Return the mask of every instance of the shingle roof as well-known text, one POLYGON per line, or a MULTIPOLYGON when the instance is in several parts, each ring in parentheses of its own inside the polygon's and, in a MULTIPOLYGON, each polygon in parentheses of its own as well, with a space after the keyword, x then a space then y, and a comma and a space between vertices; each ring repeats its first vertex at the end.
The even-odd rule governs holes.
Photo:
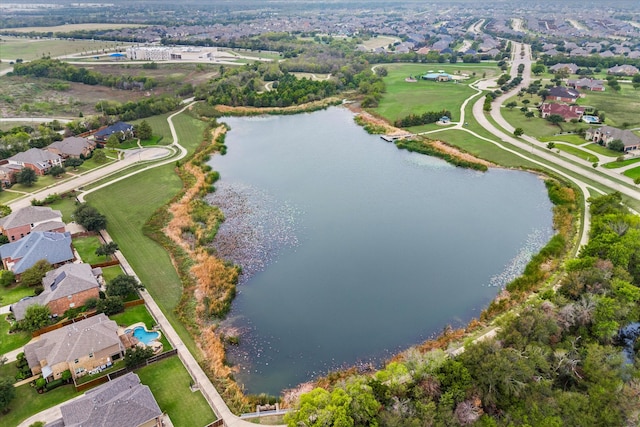
POLYGON ((126 132, 132 130, 133 126, 129 124, 122 122, 118 122, 110 126, 95 133, 95 137, 100 137, 107 138, 112 134, 118 132, 126 132))
POLYGON ((30 367, 40 366, 40 361, 46 360, 48 366, 53 366, 62 362, 71 362, 78 358, 86 356, 90 353, 96 353, 115 345, 119 346, 121 351, 125 351, 118 335, 118 327, 115 321, 111 320, 102 313, 59 329, 42 334, 38 340, 25 346, 24 352, 30 367))
POLYGON ((67 232, 62 233, 52 232, 33 232, 18 241, 0 246, 0 256, 3 260, 9 258, 18 260, 10 269, 16 274, 20 274, 40 260, 45 258, 51 265, 73 260, 74 256, 71 247, 71 234, 67 232))
POLYGON ((44 289, 42 293, 35 297, 15 303, 10 307, 17 321, 23 319, 27 308, 34 304, 46 305, 51 301, 73 295, 92 288, 99 288, 99 284, 90 265, 82 263, 83 264, 66 264, 54 270, 47 272, 42 281, 44 289))
POLYGON ((86 392, 84 396, 61 407, 61 411, 65 427, 91 426, 100 427, 136 427, 148 421, 161 416, 162 412, 148 386, 141 384, 138 376, 132 372, 100 386, 92 390, 86 392))
POLYGON ((603 126, 594 130, 590 133, 592 134, 598 131, 602 135, 613 140, 618 139, 622 141, 625 147, 634 146, 640 144, 640 138, 632 132, 627 130, 620 129, 609 126, 603 126))
POLYGON ((48 221, 61 221, 62 215, 60 211, 52 209, 48 207, 28 206, 11 213, 4 218, 0 218, 0 227, 7 229, 48 221))
POLYGON ((36 148, 32 148, 24 152, 18 153, 15 155, 8 158, 11 163, 11 161, 22 164, 27 163, 35 165, 40 168, 44 168, 48 166, 50 162, 55 161, 59 161, 62 159, 57 155, 48 151, 36 148))
POLYGON ((579 97, 579 93, 575 90, 560 86, 557 86, 550 89, 549 90, 549 96, 567 98, 574 98, 574 99, 579 97))
POLYGON ((56 141, 51 144, 44 149, 46 150, 51 149, 55 149, 59 150, 62 154, 78 156, 83 153, 86 148, 91 148, 92 144, 86 138, 76 137, 70 137, 64 139, 60 141, 56 141))

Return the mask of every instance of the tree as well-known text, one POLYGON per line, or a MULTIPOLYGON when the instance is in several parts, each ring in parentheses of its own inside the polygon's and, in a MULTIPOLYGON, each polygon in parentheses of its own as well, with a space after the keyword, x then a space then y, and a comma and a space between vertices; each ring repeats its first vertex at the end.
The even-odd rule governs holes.
POLYGON ((25 186, 30 187, 34 185, 37 182, 38 178, 34 170, 29 168, 25 167, 20 170, 16 175, 16 182, 25 186))
POLYGON ((74 158, 70 157, 64 161, 64 166, 68 167, 72 167, 74 171, 75 170, 85 162, 82 159, 78 158, 74 158))
POLYGON ((132 293, 137 291, 138 289, 142 289, 143 287, 136 279, 135 277, 122 274, 113 279, 107 283, 106 287, 107 295, 114 297, 119 296, 123 298, 132 293))
POLYGON ((140 365, 153 355, 153 349, 147 346, 143 347, 135 346, 126 351, 124 358, 125 362, 125 366, 128 368, 132 368, 140 365))
POLYGON ((527 111, 526 113, 525 111, 525 117, 529 119, 534 117, 535 115, 535 113, 531 111, 527 111))
POLYGON ((555 148, 555 144, 554 142, 550 142, 547 144, 547 148, 550 149, 551 149, 555 148))
POLYGON ((24 317, 20 322, 20 328, 29 332, 33 332, 44 327, 49 325, 51 321, 51 312, 49 308, 45 306, 38 304, 33 304, 27 308, 24 317))
POLYGON ((92 158, 96 163, 101 164, 106 163, 107 159, 105 152, 101 149, 96 149, 93 154, 92 158))
POLYGON ((522 102, 525 106, 529 106, 528 105, 531 101, 529 99, 524 99, 522 102))
POLYGON ((62 166, 60 166, 56 165, 49 170, 49 174, 57 178, 65 173, 65 168, 62 166))
POLYGON ((96 313, 103 313, 108 316, 122 312, 125 308, 123 299, 119 297, 106 297, 108 298, 98 300, 96 306, 96 313))
POLYGON ((624 152, 624 144, 622 140, 618 139, 613 140, 607 144, 607 148, 611 149, 611 150, 620 152, 624 152))
POLYGON ((634 184, 639 185, 640 185, 640 177, 638 177, 634 179, 634 184))
POLYGON ((524 134, 524 130, 521 128, 515 128, 513 134, 515 135, 513 136, 519 137, 523 135, 524 134))
POLYGON ((8 270, 0 270, 0 286, 5 287, 10 286, 15 280, 15 275, 12 271, 8 270))
POLYGON ((97 248, 95 252, 96 255, 103 256, 107 257, 113 255, 119 248, 116 242, 110 242, 105 244, 104 244, 97 248))
POLYGON ((6 205, 0 205, 0 218, 4 217, 10 214, 11 214, 12 211, 10 207, 6 205))
POLYGON ((141 140, 148 140, 152 138, 152 134, 153 132, 151 127, 146 120, 142 120, 139 124, 134 126, 134 134, 141 140))
POLYGON ((563 117, 561 115, 557 114, 550 114, 546 119, 546 120, 555 125, 556 125, 562 129, 562 128, 560 124, 564 122, 565 121, 563 117))
POLYGON ((41 259, 32 266, 26 270, 21 274, 20 279, 21 283, 27 286, 34 286, 41 285, 43 278, 47 272, 53 269, 53 266, 45 259, 41 259))
POLYGON ((88 231, 94 231, 96 232, 105 228, 107 222, 105 216, 98 212, 96 208, 86 204, 80 204, 74 212, 74 218, 76 222, 82 226, 88 231))
POLYGON ((511 110, 517 106, 517 102, 513 101, 511 101, 504 105, 511 110))
POLYGON ((546 67, 542 64, 533 64, 531 68, 531 71, 537 76, 545 72, 546 71, 546 67))
POLYGON ((0 377, 0 413, 7 413, 9 409, 9 405, 16 395, 16 390, 13 384, 14 381, 9 377, 0 377))
POLYGON ((110 148, 115 148, 119 146, 121 142, 120 138, 117 136, 118 135, 114 133, 110 135, 105 145, 110 148))

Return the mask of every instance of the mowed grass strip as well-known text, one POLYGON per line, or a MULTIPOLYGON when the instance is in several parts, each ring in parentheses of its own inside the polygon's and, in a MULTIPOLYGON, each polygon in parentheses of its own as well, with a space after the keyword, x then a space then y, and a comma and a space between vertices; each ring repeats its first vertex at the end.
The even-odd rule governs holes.
POLYGON ((586 144, 585 148, 602 155, 614 158, 616 158, 623 155, 625 153, 618 152, 607 148, 595 143, 592 143, 587 145, 586 144))
POLYGON ((140 369, 136 371, 142 383, 148 386, 153 394, 161 410, 167 413, 175 427, 197 427, 207 425, 216 419, 215 415, 200 391, 191 392, 190 387, 192 379, 180 360, 177 356, 168 358, 140 369))
POLYGON ((598 157, 574 146, 565 144, 556 144, 554 148, 555 149, 568 153, 587 161, 592 162, 598 162, 598 157))
POLYGON ((631 159, 627 159, 620 162, 616 161, 611 162, 603 164, 602 167, 609 169, 615 169, 626 166, 632 164, 640 162, 640 158, 633 158, 631 159))
POLYGON ((88 53, 101 53, 105 50, 109 50, 118 47, 125 48, 128 44, 120 42, 81 40, 37 39, 29 39, 6 37, 3 36, 0 45, 0 56, 2 60, 14 60, 18 58, 26 60, 32 60, 47 56, 54 58, 59 56, 85 52, 88 53))
POLYGON ((582 136, 574 134, 569 134, 565 135, 555 135, 547 137, 543 137, 539 138, 540 141, 545 142, 555 142, 559 141, 562 142, 566 142, 575 145, 580 145, 588 143, 582 136))
POLYGON ((623 173, 626 176, 631 178, 635 180, 636 179, 640 178, 640 167, 636 167, 628 170, 623 173))

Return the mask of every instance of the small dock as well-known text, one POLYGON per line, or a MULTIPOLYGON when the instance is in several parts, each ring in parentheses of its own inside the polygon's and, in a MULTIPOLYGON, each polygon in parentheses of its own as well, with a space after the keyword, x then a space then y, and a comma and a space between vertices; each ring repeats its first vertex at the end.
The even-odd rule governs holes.
POLYGON ((382 135, 380 136, 384 141, 389 142, 395 142, 396 140, 413 137, 415 135, 413 134, 407 133, 409 134, 395 135, 382 135))

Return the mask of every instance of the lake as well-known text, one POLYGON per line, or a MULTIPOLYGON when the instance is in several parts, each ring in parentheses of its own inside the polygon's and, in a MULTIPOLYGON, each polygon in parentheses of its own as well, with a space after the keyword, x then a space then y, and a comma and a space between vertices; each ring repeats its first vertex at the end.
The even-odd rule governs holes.
POLYGON ((530 258, 552 237, 552 208, 542 179, 531 173, 493 168, 485 173, 454 167, 439 159, 401 150, 355 125, 352 112, 338 106, 323 111, 299 115, 222 119, 232 127, 226 138, 228 154, 213 156, 209 164, 222 175, 209 199, 224 210, 226 218, 215 241, 219 255, 240 264, 244 270, 226 327, 240 331, 240 344, 232 348, 227 358, 240 369, 236 377, 249 393, 277 393, 340 367, 371 363, 377 365, 387 357, 440 333, 447 325, 461 327, 480 313, 508 281, 519 275, 530 258))

